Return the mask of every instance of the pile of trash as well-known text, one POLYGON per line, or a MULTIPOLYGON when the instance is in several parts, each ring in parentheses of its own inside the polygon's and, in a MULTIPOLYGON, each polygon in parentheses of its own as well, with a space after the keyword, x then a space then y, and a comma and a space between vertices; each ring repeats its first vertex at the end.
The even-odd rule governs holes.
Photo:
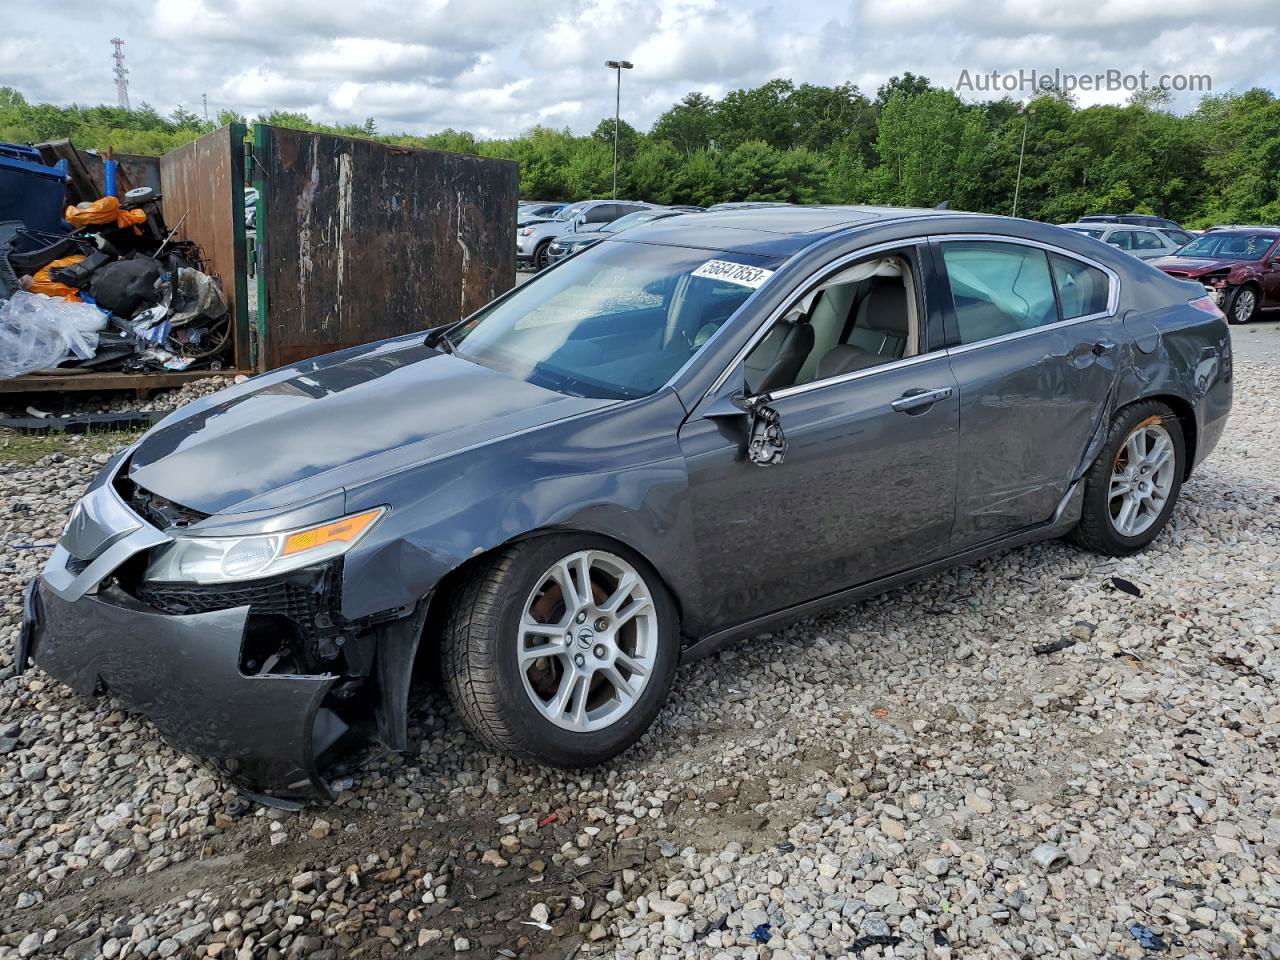
POLYGON ((205 271, 205 258, 197 244, 175 238, 182 219, 170 230, 164 220, 160 195, 151 187, 137 187, 115 196, 117 180, 110 157, 103 162, 105 175, 101 197, 80 199, 51 214, 49 204, 74 198, 63 166, 38 165, 22 145, 0 144, 0 231, 0 379, 54 369, 61 374, 104 371, 142 372, 162 370, 221 369, 233 345, 231 315, 219 279, 205 271), (23 192, 24 176, 36 189, 23 192), (49 193, 50 178, 59 190, 49 193))

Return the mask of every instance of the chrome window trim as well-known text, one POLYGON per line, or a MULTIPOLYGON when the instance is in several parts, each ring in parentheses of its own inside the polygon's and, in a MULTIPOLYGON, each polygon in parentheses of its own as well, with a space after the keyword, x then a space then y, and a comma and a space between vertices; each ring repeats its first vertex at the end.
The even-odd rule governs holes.
POLYGON ((869 377, 873 375, 915 365, 930 360, 946 360, 948 355, 945 349, 918 354, 871 367, 777 390, 769 393, 771 400, 776 401, 813 391, 819 389, 869 377))
MULTIPOLYGON (((827 276, 849 264, 883 251, 916 246, 929 240, 926 236, 889 241, 863 248, 837 258, 810 274, 810 278, 819 276, 823 279, 806 282, 799 287, 770 314, 704 393, 702 399, 719 389, 730 374, 796 302, 804 297, 814 287, 820 284, 827 276)), ((783 389, 770 394, 775 397, 784 395, 783 389)), ((827 383, 832 378, 811 382, 817 384, 827 383)), ((923 322, 924 314, 921 310, 920 318, 923 322)), ((728 325, 727 320, 721 329, 728 325)))
MULTIPOLYGON (((939 243, 958 242, 996 242, 1038 248, 1082 263, 1100 270, 1108 276, 1110 282, 1107 307, 1105 311, 1062 320, 966 344, 957 344, 946 349, 949 355, 961 354, 980 347, 1007 342, 1045 331, 1065 328, 1076 324, 1115 316, 1118 310, 1120 295, 1120 279, 1118 274, 1107 265, 1081 254, 1044 242, 1011 237, 976 234, 958 234, 929 238, 939 243)), ((1050 277, 1056 289, 1057 284, 1052 275, 1052 264, 1050 263, 1050 277)), ((945 259, 939 266, 946 273, 945 259)))

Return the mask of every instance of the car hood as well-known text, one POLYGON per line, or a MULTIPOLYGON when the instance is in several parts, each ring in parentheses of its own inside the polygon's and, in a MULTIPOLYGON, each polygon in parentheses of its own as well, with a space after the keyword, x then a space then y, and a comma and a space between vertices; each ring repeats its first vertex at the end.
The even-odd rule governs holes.
POLYGON ((1228 270, 1243 264, 1248 261, 1230 260, 1211 260, 1173 256, 1168 256, 1149 261, 1152 265, 1167 272, 1175 272, 1182 275, 1195 277, 1222 270, 1228 270))
POLYGON ((417 337, 387 349, 374 349, 334 362, 309 362, 265 376, 257 389, 253 381, 231 391, 227 400, 197 405, 191 413, 177 412, 141 439, 129 460, 128 477, 138 485, 186 507, 209 514, 255 510, 295 503, 415 462, 433 459, 555 421, 612 402, 565 396, 428 347, 417 337))

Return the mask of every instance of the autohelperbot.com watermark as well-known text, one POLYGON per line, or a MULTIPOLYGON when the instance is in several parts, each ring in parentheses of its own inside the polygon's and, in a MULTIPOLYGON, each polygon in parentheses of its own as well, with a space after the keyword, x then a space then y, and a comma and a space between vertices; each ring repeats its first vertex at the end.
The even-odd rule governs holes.
POLYGON ((1145 70, 1134 72, 1114 68, 1095 73, 1078 73, 1055 68, 1047 71, 1032 68, 1009 71, 971 71, 963 68, 954 87, 957 92, 1015 95, 1061 91, 1066 93, 1085 92, 1116 92, 1137 93, 1163 89, 1172 92, 1210 93, 1213 89, 1212 75, 1192 73, 1155 73, 1145 70))

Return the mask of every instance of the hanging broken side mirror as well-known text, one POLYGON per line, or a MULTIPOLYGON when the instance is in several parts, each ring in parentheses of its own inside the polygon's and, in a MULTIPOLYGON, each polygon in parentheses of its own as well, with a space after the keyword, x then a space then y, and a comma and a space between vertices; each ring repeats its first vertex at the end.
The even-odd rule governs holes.
POLYGON ((756 466, 771 466, 781 464, 785 457, 787 442, 782 428, 779 414, 771 405, 772 399, 767 393, 743 402, 748 416, 748 431, 747 458, 756 466))

